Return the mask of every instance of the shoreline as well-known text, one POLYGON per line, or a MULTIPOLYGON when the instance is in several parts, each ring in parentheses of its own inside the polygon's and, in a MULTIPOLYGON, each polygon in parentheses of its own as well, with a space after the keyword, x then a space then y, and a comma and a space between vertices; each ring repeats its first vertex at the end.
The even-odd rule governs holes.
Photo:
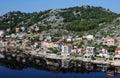
MULTIPOLYGON (((47 68, 49 69, 54 68, 51 70, 59 70, 57 69, 62 70, 67 70, 65 71, 69 70, 74 69, 77 71, 78 70, 82 72, 82 71, 78 69, 83 69, 89 72, 92 71, 100 71, 107 72, 108 70, 106 69, 111 68, 113 67, 117 69, 118 68, 120 69, 120 67, 117 67, 112 66, 108 65, 96 64, 88 62, 85 62, 76 60, 72 61, 74 60, 70 61, 66 60, 57 60, 45 59, 41 57, 38 57, 30 55, 26 55, 23 53, 18 54, 20 55, 15 56, 14 54, 7 52, 6 53, 6 54, 4 58, 0 58, 0 64, 4 65, 5 61, 8 66, 9 64, 9 63, 15 66, 19 66, 19 65, 23 64, 23 69, 25 64, 25 69, 27 65, 28 67, 32 65, 39 67, 47 68)), ((120 74, 120 71, 119 72, 120 74)))
MULTIPOLYGON (((3 64, 2 63, 2 62, 8 64, 12 64, 11 67, 14 66, 18 66, 17 68, 23 69, 24 68, 33 67, 37 68, 36 67, 40 69, 43 69, 55 72, 69 72, 67 71, 74 72, 90 72, 94 71, 103 72, 107 73, 108 75, 112 73, 112 74, 116 75, 114 74, 120 74, 120 66, 116 66, 111 64, 108 63, 110 62, 104 61, 98 62, 88 59, 87 60, 79 57, 80 58, 70 57, 71 56, 64 58, 61 57, 61 60, 60 57, 57 57, 58 59, 51 57, 48 53, 46 57, 46 55, 42 56, 36 56, 29 53, 31 52, 27 53, 20 50, 15 50, 14 48, 14 51, 8 52, 7 53, 6 51, 0 52, 0 56, 2 55, 4 55, 4 57, 2 58, 0 57, 0 61, 1 63, 0 64, 5 65, 3 64), (111 70, 108 70, 112 68, 115 68, 111 70), (21 65, 22 65, 24 66, 21 67, 21 65), (19 66, 20 65, 20 68, 19 66)), ((9 68, 9 65, 8 66, 9 68)))
POLYGON ((46 59, 57 60, 62 60, 70 62, 71 61, 88 62, 86 63, 99 64, 97 65, 102 64, 100 65, 104 64, 102 65, 107 65, 111 66, 120 67, 120 63, 119 60, 92 60, 90 57, 89 59, 81 57, 66 56, 64 56, 51 53, 42 53, 42 52, 38 54, 35 53, 38 53, 34 51, 34 52, 31 50, 26 51, 28 50, 24 50, 16 48, 12 49, 13 48, 7 48, 3 47, 5 48, 1 48, 0 54, 0 58, 4 58, 4 54, 8 53, 9 54, 10 52, 13 56, 17 56, 17 52, 18 54, 21 53, 21 55, 20 56, 25 58, 25 55, 29 55, 35 57, 46 59), (22 55, 23 53, 23 57, 22 55))

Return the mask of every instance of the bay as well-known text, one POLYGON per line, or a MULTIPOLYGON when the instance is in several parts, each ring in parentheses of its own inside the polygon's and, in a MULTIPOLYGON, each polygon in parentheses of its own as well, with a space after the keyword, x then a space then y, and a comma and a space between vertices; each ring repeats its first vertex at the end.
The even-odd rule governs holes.
MULTIPOLYGON (((72 72, 71 74, 71 72, 61 73, 62 72, 58 73, 52 72, 44 70, 41 70, 33 68, 27 68, 20 70, 15 70, 8 68, 4 66, 0 66, 0 78, 110 78, 105 72, 94 72, 86 73, 82 73, 78 72, 80 73, 76 73, 72 72)), ((120 74, 117 74, 119 75, 115 75, 114 77, 110 77, 113 78, 120 78, 120 74)))

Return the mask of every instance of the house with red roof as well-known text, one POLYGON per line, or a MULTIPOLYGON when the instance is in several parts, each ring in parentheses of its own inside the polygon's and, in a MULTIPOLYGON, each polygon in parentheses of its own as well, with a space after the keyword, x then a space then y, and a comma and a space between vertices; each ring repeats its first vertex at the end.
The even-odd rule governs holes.
POLYGON ((73 45, 71 44, 63 44, 62 47, 62 53, 65 53, 70 54, 72 49, 73 49, 73 45))
POLYGON ((115 54, 114 59, 116 60, 120 60, 120 47, 117 47, 115 50, 115 54))
POLYGON ((53 42, 53 47, 54 47, 58 48, 59 46, 59 42, 53 42))

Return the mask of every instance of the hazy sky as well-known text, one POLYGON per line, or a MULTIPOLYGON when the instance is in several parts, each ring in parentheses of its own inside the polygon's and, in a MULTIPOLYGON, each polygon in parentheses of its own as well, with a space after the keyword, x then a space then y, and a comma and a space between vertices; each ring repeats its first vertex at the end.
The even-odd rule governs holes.
POLYGON ((15 11, 30 12, 34 12, 38 11, 37 12, 50 9, 63 8, 77 6, 88 5, 97 6, 101 6, 105 8, 109 9, 114 12, 119 13, 120 13, 120 0, 1 0, 0 3, 0 15, 2 15, 10 11, 15 11))

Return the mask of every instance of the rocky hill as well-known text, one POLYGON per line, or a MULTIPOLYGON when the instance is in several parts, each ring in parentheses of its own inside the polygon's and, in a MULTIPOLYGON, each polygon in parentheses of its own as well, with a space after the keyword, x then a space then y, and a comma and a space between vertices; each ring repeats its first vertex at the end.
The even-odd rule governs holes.
POLYGON ((113 33, 117 33, 120 25, 119 20, 120 22, 119 17, 120 15, 113 12, 108 9, 103 8, 101 7, 97 7, 85 5, 85 6, 78 7, 74 7, 62 9, 56 9, 54 10, 52 9, 44 11, 37 12, 31 13, 25 13, 18 11, 9 12, 6 14, 2 16, 0 16, 0 29, 5 30, 8 28, 12 28, 10 29, 15 30, 16 27, 24 27, 28 28, 34 26, 40 27, 41 31, 46 30, 50 31, 51 29, 52 31, 56 29, 59 31, 59 29, 62 29, 62 31, 81 33, 82 32, 90 33, 94 34, 97 33, 97 37, 99 35, 109 35, 109 34, 113 36, 119 36, 113 33), (112 33, 114 34, 111 34, 112 33))

